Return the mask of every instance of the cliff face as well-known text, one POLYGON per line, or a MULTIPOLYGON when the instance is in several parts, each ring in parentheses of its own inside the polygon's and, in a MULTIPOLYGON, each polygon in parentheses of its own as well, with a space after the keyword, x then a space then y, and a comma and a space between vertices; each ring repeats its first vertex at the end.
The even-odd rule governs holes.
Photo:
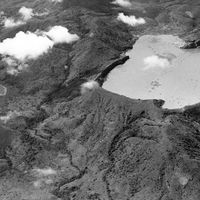
MULTIPOLYGON (((80 36, 80 40, 73 44, 67 45, 59 44, 53 47, 51 51, 35 60, 28 61, 28 69, 15 76, 8 75, 5 70, 5 64, 1 60, 0 83, 8 88, 6 96, 0 97, 1 111, 3 117, 0 133, 0 158, 0 199, 11 200, 19 199, 41 200, 63 200, 67 199, 82 200, 167 200, 200 200, 200 194, 200 124, 199 120, 200 110, 198 105, 179 110, 165 110, 161 108, 163 100, 135 100, 111 93, 100 88, 80 94, 80 85, 88 79, 101 78, 101 74, 105 75, 106 69, 118 60, 121 54, 132 47, 139 35, 157 33, 177 34, 187 41, 199 40, 199 14, 200 4, 196 1, 133 1, 135 9, 126 9, 113 5, 108 1, 75 1, 69 0, 59 4, 51 4, 46 1, 26 1, 23 5, 38 8, 48 7, 50 14, 46 17, 36 18, 22 26, 10 29, 1 28, 0 36, 1 40, 13 36, 20 30, 24 31, 28 30, 33 32, 39 29, 44 29, 51 25, 63 25, 80 36), (137 16, 146 17, 147 25, 132 28, 116 20, 117 13, 122 11, 128 14, 133 14, 137 16), (190 10, 192 17, 187 14, 190 10)), ((5 10, 16 9, 22 5, 21 0, 17 3, 10 0, 0 3, 5 10)))

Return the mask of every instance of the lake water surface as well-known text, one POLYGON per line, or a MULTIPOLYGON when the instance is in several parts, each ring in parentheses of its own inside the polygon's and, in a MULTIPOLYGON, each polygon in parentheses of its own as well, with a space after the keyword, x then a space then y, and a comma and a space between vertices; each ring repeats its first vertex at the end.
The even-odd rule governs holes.
POLYGON ((132 50, 127 53, 131 58, 123 65, 116 68, 110 73, 106 82, 104 83, 103 88, 116 93, 135 99, 161 99, 165 100, 164 108, 179 108, 200 102, 200 49, 190 50, 185 50, 178 48, 185 43, 177 37, 169 35, 159 35, 157 36, 147 35, 141 37, 135 44, 132 50))

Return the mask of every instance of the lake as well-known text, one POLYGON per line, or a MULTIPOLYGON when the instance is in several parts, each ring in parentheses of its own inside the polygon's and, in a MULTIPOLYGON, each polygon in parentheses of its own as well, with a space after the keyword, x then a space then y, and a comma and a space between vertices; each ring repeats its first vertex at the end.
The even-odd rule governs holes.
POLYGON ((179 49, 185 43, 180 38, 170 35, 146 35, 139 38, 137 42, 134 44, 133 49, 126 53, 131 58, 123 65, 119 66, 112 70, 107 79, 103 85, 103 88, 115 93, 117 93, 135 99, 161 99, 165 100, 164 108, 171 108, 169 109, 179 108, 200 102, 200 49, 189 50, 179 49))

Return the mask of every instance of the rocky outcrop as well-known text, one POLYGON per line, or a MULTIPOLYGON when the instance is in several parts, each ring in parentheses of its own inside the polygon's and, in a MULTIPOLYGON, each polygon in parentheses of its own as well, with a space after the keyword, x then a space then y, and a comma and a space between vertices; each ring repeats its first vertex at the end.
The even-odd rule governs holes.
POLYGON ((105 68, 100 74, 100 75, 97 76, 95 80, 101 85, 99 86, 102 86, 106 79, 108 75, 113 69, 119 65, 121 65, 125 63, 129 58, 129 56, 122 56, 122 57, 116 60, 107 66, 105 68))
POLYGON ((187 49, 192 49, 199 48, 200 46, 200 40, 193 40, 195 41, 191 41, 187 42, 183 47, 180 48, 187 49))

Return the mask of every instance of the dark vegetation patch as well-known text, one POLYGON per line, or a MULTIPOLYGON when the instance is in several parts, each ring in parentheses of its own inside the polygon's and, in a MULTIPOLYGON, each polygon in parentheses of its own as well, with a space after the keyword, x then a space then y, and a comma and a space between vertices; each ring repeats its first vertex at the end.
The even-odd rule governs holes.
POLYGON ((100 0, 102 1, 96 0, 91 1, 89 0, 64 0, 63 5, 64 8, 69 8, 75 6, 77 6, 85 8, 98 12, 108 13, 108 12, 110 13, 112 8, 111 3, 110 5, 111 1, 112 0, 100 0))

